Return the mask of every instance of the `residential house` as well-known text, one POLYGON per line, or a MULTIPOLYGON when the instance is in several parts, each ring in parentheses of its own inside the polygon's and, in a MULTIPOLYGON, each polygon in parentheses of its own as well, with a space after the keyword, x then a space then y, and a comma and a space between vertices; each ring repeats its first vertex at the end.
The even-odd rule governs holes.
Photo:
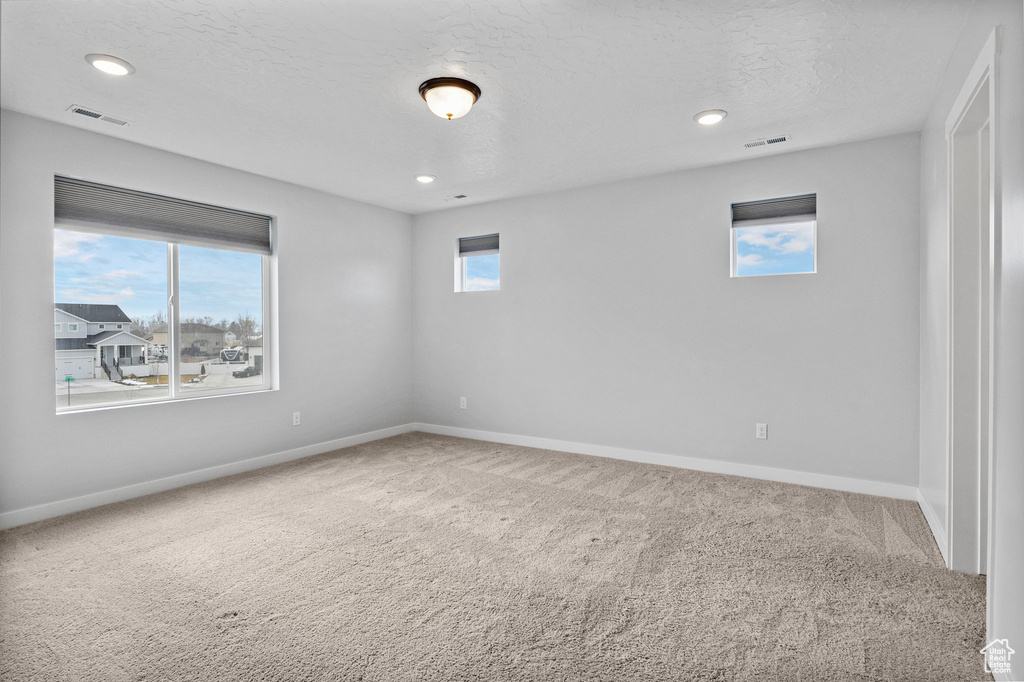
MULTIPOLYGON (((179 325, 180 333, 178 344, 182 351, 182 356, 213 358, 219 356, 220 350, 225 347, 225 331, 217 327, 202 323, 190 323, 184 322, 179 325)), ((168 326, 164 323, 153 330, 151 344, 158 346, 169 346, 168 326)))
POLYGON ((54 307, 55 359, 55 380, 61 382, 69 375, 77 379, 96 378, 123 379, 120 367, 145 364, 146 339, 130 332, 131 320, 118 305, 106 304, 56 303, 54 307))

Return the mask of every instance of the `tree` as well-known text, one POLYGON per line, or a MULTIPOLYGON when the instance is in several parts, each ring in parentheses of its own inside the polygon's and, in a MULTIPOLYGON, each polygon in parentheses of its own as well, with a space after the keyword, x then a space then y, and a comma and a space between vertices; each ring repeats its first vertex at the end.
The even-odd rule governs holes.
POLYGON ((243 314, 239 314, 235 321, 230 324, 230 329, 235 335, 237 340, 241 345, 248 346, 250 341, 258 332, 258 327, 256 319, 251 316, 248 311, 243 314))

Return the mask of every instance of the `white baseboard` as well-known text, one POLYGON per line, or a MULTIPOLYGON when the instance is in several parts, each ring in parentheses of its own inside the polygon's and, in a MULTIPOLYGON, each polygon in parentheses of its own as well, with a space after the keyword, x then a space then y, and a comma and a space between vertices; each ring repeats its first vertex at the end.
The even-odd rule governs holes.
POLYGON ((36 506, 0 513, 0 530, 66 514, 269 466, 417 430, 430 433, 625 460, 852 492, 918 501, 945 557, 945 548, 934 521, 934 513, 921 496, 916 487, 897 484, 677 455, 636 450, 422 423, 410 423, 258 457, 36 506))
POLYGON ((946 535, 937 515, 933 508, 924 496, 919 489, 917 500, 924 516, 929 526, 944 561, 948 567, 948 555, 946 535))
POLYGON ((610 458, 676 467, 787 483, 915 501, 919 500, 917 487, 892 483, 721 461, 680 455, 667 454, 517 435, 421 423, 415 423, 416 430, 437 434, 610 458))
POLYGON ((222 465, 212 467, 109 490, 21 509, 0 513, 0 529, 5 529, 87 509, 130 499, 273 465, 413 431, 416 424, 406 424, 360 434, 222 465))

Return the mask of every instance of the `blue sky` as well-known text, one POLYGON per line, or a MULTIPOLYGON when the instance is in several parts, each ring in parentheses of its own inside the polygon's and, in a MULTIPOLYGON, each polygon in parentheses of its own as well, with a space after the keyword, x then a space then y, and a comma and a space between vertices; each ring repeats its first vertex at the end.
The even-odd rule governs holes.
POLYGON ((736 256, 736 275, 741 276, 814 272, 814 222, 791 223, 735 228, 736 256))
POLYGON ((466 291, 499 290, 500 254, 495 254, 466 257, 466 291))
MULTIPOLYGON (((158 311, 166 312, 166 247, 165 243, 59 230, 54 230, 55 302, 117 304, 130 317, 150 317, 158 311)), ((262 261, 259 255, 188 246, 180 246, 180 270, 181 318, 210 316, 216 321, 232 319, 246 312, 259 321, 262 310, 262 261)))

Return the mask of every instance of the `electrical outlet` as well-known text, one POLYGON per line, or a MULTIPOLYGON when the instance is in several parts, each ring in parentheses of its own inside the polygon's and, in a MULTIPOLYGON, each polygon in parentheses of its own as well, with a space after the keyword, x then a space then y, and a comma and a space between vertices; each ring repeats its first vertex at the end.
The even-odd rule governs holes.
POLYGON ((760 424, 756 424, 756 428, 755 437, 758 439, 767 439, 768 435, 767 431, 768 427, 767 424, 762 424, 758 423, 760 424))
POLYGON ((301 422, 300 412, 294 412, 293 414, 292 425, 295 426, 299 426, 301 422))
POLYGON ((463 409, 467 409, 467 398, 465 397, 461 397, 460 400, 460 408, 463 409))

